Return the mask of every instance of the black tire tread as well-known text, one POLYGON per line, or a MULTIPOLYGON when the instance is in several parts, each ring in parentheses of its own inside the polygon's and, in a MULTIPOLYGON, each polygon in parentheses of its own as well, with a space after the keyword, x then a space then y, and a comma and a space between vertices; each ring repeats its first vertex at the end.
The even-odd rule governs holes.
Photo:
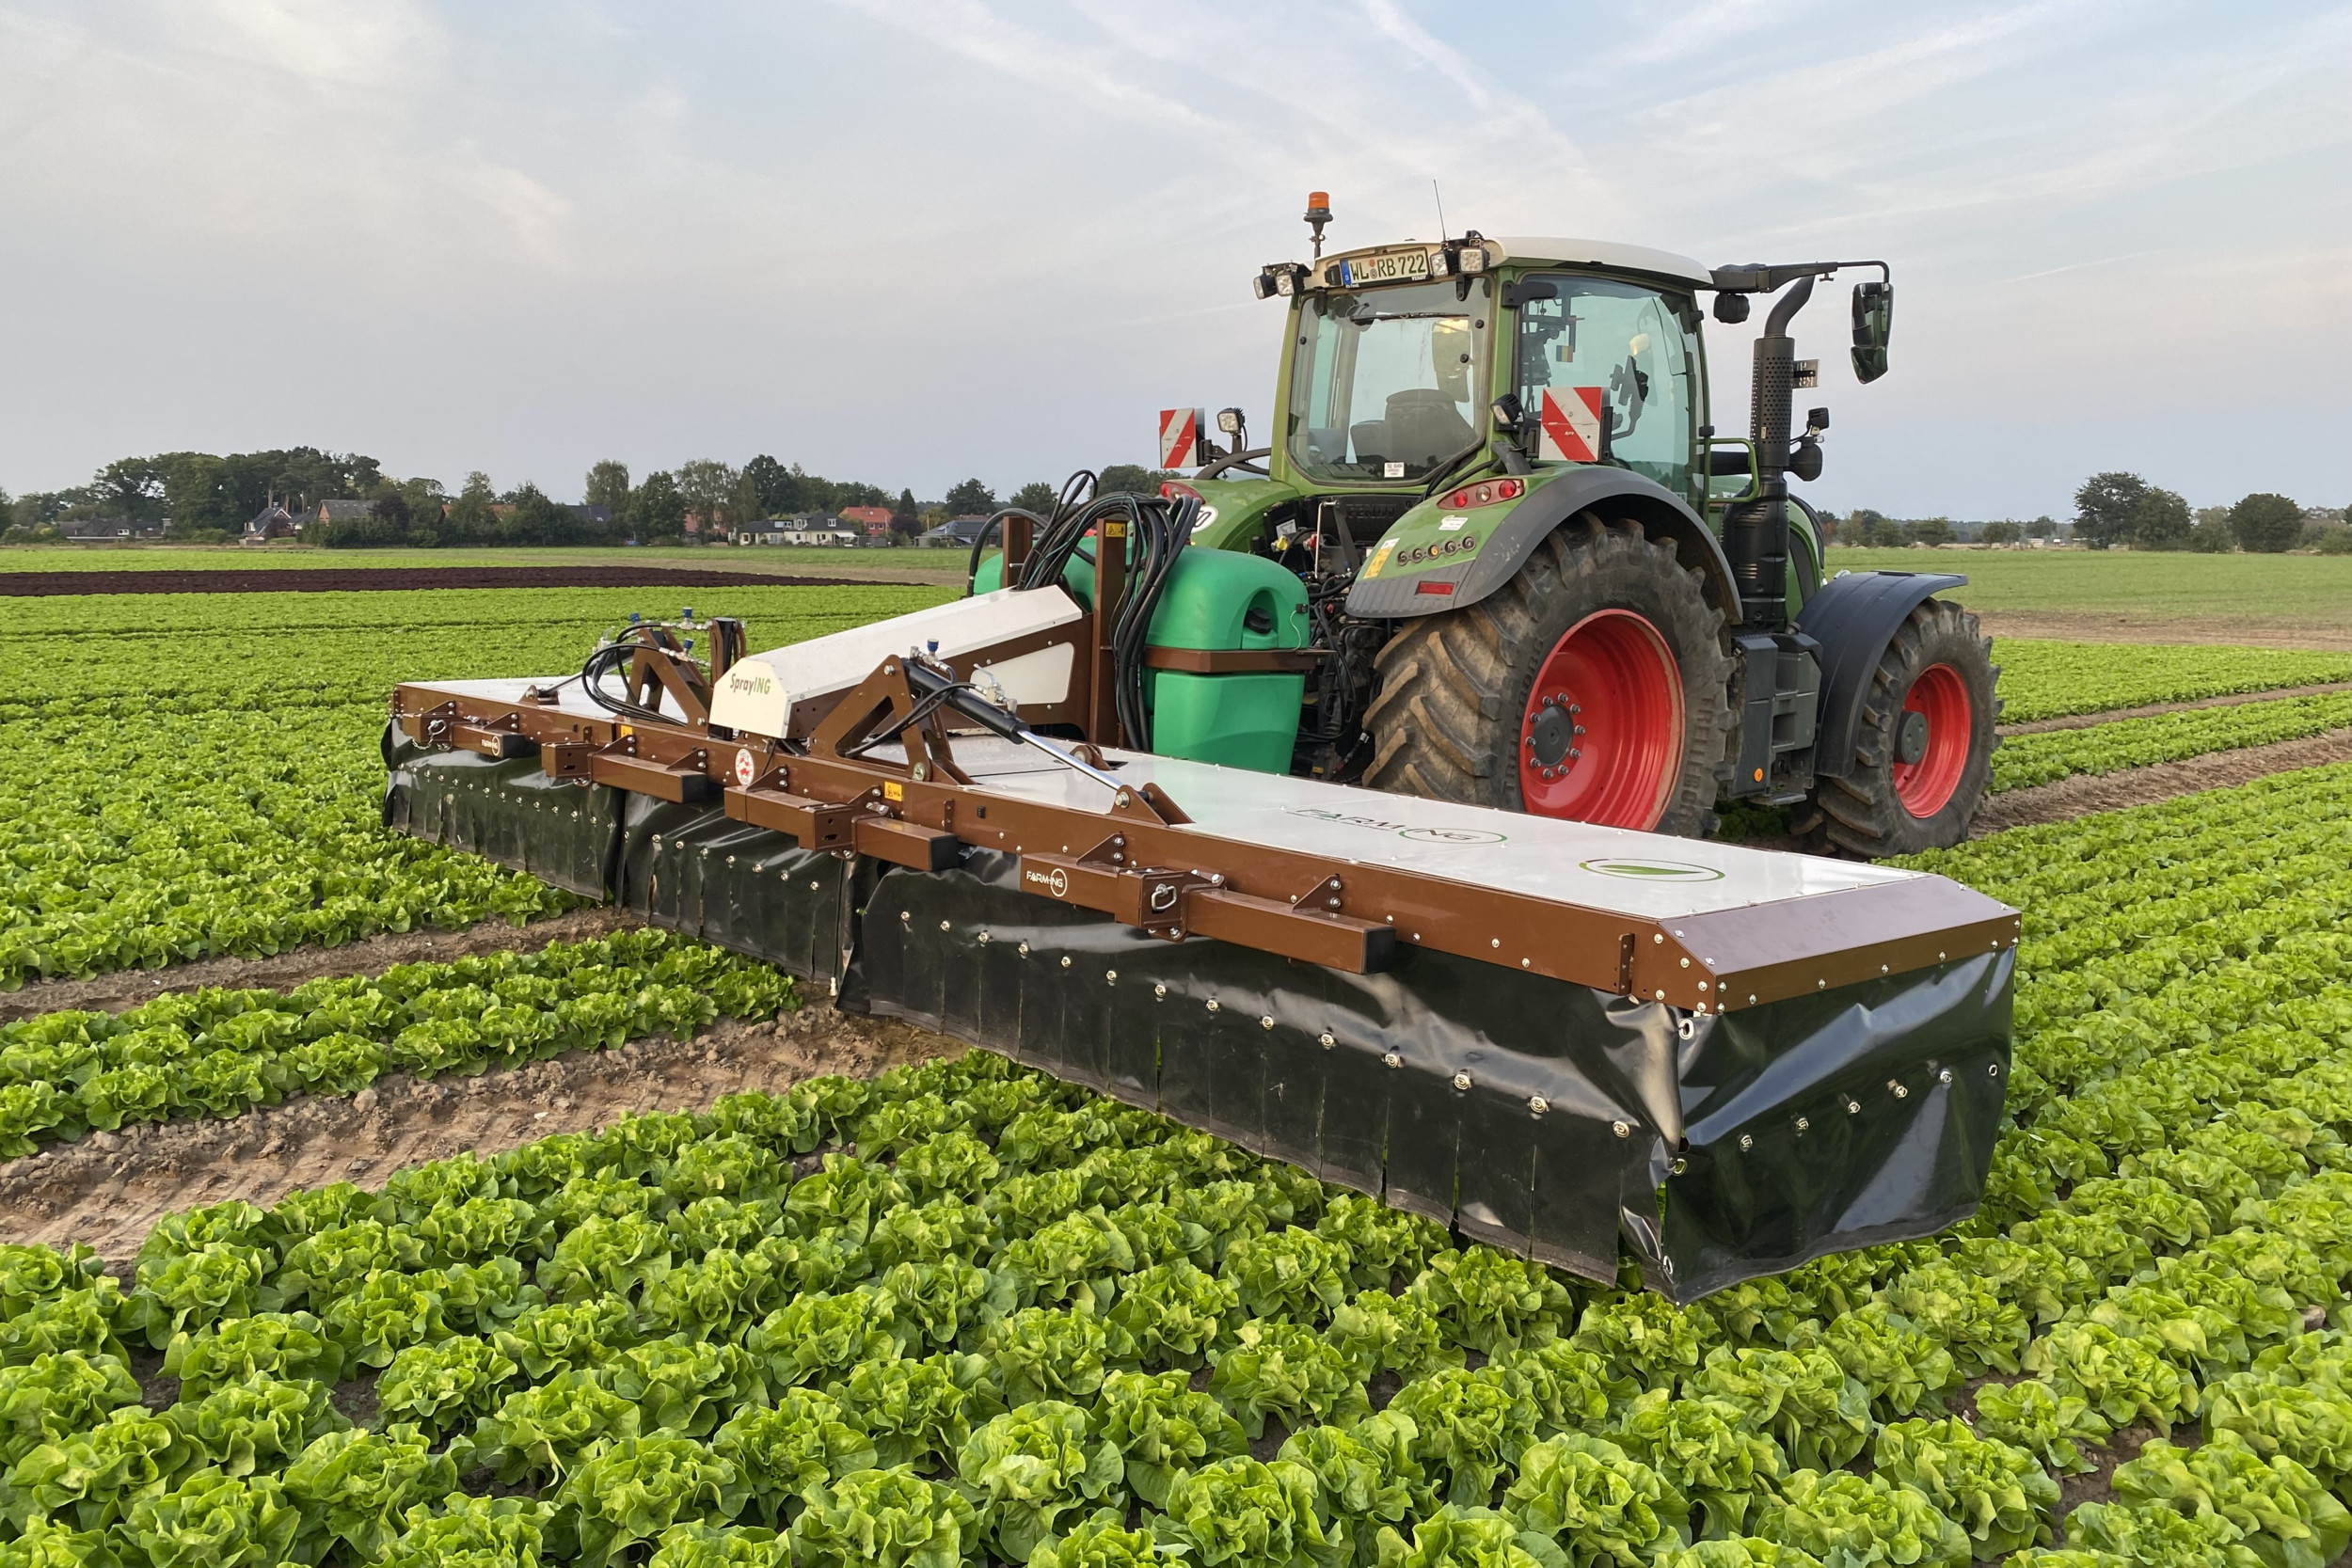
POLYGON ((1728 627, 1721 610, 1708 602, 1701 574, 1679 565, 1671 543, 1648 538, 1630 522, 1604 523, 1587 512, 1545 538, 1506 585, 1475 605, 1410 621, 1377 656, 1379 689, 1365 717, 1375 748, 1364 777, 1370 788, 1511 810, 1522 810, 1517 754, 1527 693, 1549 647, 1543 629, 1571 608, 1580 615, 1623 597, 1611 584, 1639 578, 1673 624, 1663 629, 1684 664, 1686 742, 1684 765, 1657 832, 1694 835, 1712 830, 1714 805, 1736 738, 1729 695, 1732 667, 1728 627))
POLYGON ((2001 744, 1996 725, 2003 704, 1995 689, 1999 669, 1992 661, 1992 643, 1975 615, 1947 601, 1931 598, 1913 608, 1882 654, 1860 714, 1851 775, 1821 779, 1789 824, 1809 853, 1874 860, 1953 846, 1966 839, 1989 788, 1992 752, 2001 744), (1972 689, 1972 752, 1950 802, 1933 818, 1912 817, 1895 794, 1891 773, 1891 736, 1910 687, 1920 672, 1938 662, 1953 664, 1972 689))

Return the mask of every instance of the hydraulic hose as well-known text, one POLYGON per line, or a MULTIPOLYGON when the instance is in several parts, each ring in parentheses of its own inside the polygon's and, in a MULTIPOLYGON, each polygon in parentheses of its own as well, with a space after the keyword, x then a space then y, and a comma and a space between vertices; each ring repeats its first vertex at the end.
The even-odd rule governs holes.
POLYGON ((592 651, 583 665, 580 674, 581 688, 590 700, 607 711, 633 722, 675 725, 681 722, 679 719, 625 697, 614 697, 602 684, 604 676, 622 669, 641 650, 666 656, 670 651, 635 633, 639 630, 632 626, 617 639, 592 651))
MULTIPOLYGON (((1009 506, 990 515, 976 537, 968 556, 966 589, 967 597, 974 592, 981 561, 993 533, 1001 541, 1004 521, 1016 516, 1027 519, 1035 529, 1043 530, 1047 520, 1025 509, 1009 506)), ((1000 586, 1004 584, 1000 575, 1000 586)))

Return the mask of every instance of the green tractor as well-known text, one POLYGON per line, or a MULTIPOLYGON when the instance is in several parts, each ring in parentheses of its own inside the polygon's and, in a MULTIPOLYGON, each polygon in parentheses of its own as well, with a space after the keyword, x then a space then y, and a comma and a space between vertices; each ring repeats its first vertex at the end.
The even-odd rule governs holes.
POLYGON ((1796 359, 1788 326, 1820 280, 1849 267, 1876 274, 1851 292, 1852 367, 1864 383, 1885 372, 1893 292, 1883 261, 1710 268, 1660 250, 1610 243, 1479 235, 1322 254, 1328 198, 1310 199, 1315 260, 1263 267, 1254 290, 1288 306, 1269 442, 1252 450, 1238 408, 1217 415, 1221 445, 1194 409, 1162 414, 1161 466, 1199 472, 1164 489, 1191 520, 1188 548, 1244 553, 1278 566, 1295 590, 1257 597, 1254 575, 1185 573, 1151 626, 1154 644, 1251 599, 1239 641, 1315 653, 1298 674, 1257 678, 1299 710, 1295 725, 1232 689, 1199 704, 1209 665, 1152 671, 1152 751, 1223 759, 1233 722, 1288 732, 1291 771, 1378 789, 1668 834, 1711 832, 1720 803, 1743 800, 1794 807, 1792 827, 1814 852, 1877 858, 1961 842, 1986 792, 1998 708, 1989 639, 1944 593, 1965 582, 1959 575, 1874 571, 1825 577, 1820 522, 1788 483, 1819 476, 1827 409, 1794 429, 1793 395, 1815 385, 1817 362, 1796 359), (1702 337, 1701 293, 1723 323, 1745 321, 1755 295, 1775 296, 1756 350, 1749 435, 1716 435, 1702 337))

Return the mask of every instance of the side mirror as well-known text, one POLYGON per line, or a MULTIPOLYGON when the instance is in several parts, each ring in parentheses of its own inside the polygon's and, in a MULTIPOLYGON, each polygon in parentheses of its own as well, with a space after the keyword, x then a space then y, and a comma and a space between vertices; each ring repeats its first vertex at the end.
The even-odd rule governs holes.
POLYGON ((1851 360, 1856 380, 1867 384, 1883 375, 1888 368, 1888 345, 1891 333, 1892 282, 1872 281, 1857 284, 1852 294, 1852 339, 1851 360))

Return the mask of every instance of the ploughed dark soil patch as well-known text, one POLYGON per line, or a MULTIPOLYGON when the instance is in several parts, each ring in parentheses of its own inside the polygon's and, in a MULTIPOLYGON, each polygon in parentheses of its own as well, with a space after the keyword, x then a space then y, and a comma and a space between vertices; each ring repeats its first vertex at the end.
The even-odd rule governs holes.
POLYGON ((753 569, 733 570, 677 568, 650 564, 644 566, 510 566, 77 571, 0 573, 0 596, 51 596, 86 594, 364 592, 462 588, 679 588, 837 586, 852 581, 869 586, 914 586, 847 577, 777 575, 753 569))

